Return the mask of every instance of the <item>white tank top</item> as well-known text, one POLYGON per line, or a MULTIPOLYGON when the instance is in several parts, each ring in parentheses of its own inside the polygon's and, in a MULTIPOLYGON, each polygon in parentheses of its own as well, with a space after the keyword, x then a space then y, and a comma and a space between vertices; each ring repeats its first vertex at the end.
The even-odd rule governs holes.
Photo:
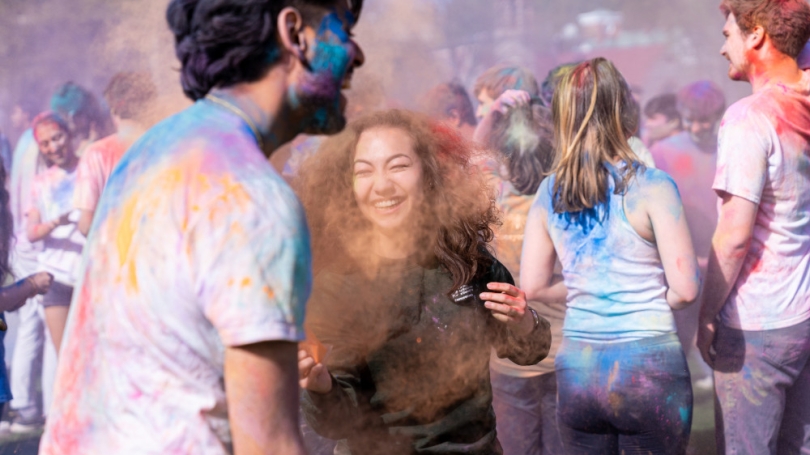
MULTIPOLYGON (((615 342, 636 340, 675 332, 674 318, 666 299, 667 287, 663 268, 657 247, 640 236, 629 223, 624 210, 623 195, 614 193, 614 179, 609 179, 609 201, 579 217, 567 213, 555 214, 551 196, 555 177, 544 180, 539 192, 546 201, 548 214, 548 229, 563 269, 563 278, 568 290, 566 315, 563 330, 563 335, 575 339, 594 342, 615 342)), ((661 171, 649 169, 638 171, 636 179, 655 179, 661 171)), ((638 191, 637 186, 631 185, 630 191, 638 191)))

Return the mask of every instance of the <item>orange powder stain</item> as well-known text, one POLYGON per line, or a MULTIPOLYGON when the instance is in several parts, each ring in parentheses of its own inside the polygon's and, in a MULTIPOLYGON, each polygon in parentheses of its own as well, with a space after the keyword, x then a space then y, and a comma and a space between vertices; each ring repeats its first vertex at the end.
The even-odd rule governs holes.
POLYGON ((231 212, 235 209, 243 209, 249 205, 250 197, 242 185, 234 180, 231 175, 224 175, 216 182, 220 185, 219 195, 216 199, 216 203, 209 214, 210 221, 215 221, 221 214, 220 210, 231 212))
POLYGON ((616 360, 609 374, 608 381, 608 389, 611 390, 613 385, 618 378, 620 366, 619 368, 619 362, 617 361, 616 360))
POLYGON ((252 281, 248 276, 241 281, 241 286, 244 287, 248 287, 251 285, 252 281))
POLYGON ((275 294, 273 288, 272 290, 269 286, 265 286, 263 287, 263 291, 267 296, 268 298, 272 300, 275 299, 275 294))

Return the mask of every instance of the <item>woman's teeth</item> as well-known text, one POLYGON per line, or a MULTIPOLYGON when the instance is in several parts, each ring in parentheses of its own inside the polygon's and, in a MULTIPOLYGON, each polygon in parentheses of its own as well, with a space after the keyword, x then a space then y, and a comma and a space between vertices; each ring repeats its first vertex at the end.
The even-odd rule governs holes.
POLYGON ((389 208, 394 206, 400 203, 402 201, 397 199, 398 200, 391 200, 381 201, 374 204, 375 208, 389 208))

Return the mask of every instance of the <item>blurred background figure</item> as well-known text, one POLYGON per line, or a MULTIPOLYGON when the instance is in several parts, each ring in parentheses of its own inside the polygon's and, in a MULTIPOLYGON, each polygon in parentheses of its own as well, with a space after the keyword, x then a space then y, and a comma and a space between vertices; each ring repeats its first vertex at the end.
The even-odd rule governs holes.
POLYGON ((699 81, 682 88, 677 95, 677 108, 682 113, 685 127, 683 131, 655 143, 651 150, 657 166, 672 176, 679 187, 695 250, 701 262, 705 265, 711 243, 711 237, 717 222, 716 195, 712 189, 716 168, 717 130, 726 105, 724 93, 717 85, 709 81, 699 81))
POLYGON ((469 95, 467 91, 459 81, 452 81, 437 85, 421 97, 421 110, 436 120, 441 121, 455 129, 467 140, 471 140, 477 124, 476 113, 469 95))
POLYGON ((675 94, 667 93, 652 98, 645 104, 643 113, 644 117, 643 139, 646 146, 651 147, 657 142, 679 133, 682 128, 681 116, 677 108, 677 98, 675 94))
MULTIPOLYGON (((554 159, 552 124, 550 112, 539 99, 530 100, 526 97, 503 113, 498 113, 486 145, 498 153, 501 160, 500 177, 496 184, 498 206, 502 214, 502 224, 496 228, 492 246, 495 257, 506 266, 519 286, 521 254, 527 217, 538 188, 552 166, 554 159)), ((557 390, 554 361, 561 339, 565 305, 564 299, 554 304, 545 304, 531 300, 527 303, 551 324, 552 344, 548 356, 535 366, 521 366, 500 357, 493 351, 490 362, 493 402, 499 438, 505 455, 531 455, 564 453, 556 421, 556 400, 557 390)))
POLYGON ((479 103, 476 112, 476 117, 482 121, 491 111, 496 100, 507 90, 517 90, 527 92, 531 98, 539 97, 539 88, 538 83, 533 73, 524 67, 500 64, 490 68, 483 72, 475 81, 473 93, 479 103))
MULTIPOLYGON (((21 308, 11 314, 16 320, 10 321, 14 336, 10 366, 11 387, 13 398, 10 404, 10 432, 19 434, 37 432, 43 425, 51 399, 52 384, 55 372, 56 356, 45 321, 44 311, 41 305, 42 295, 31 297, 21 308)), ((38 256, 42 250, 42 242, 29 242, 27 234, 26 214, 32 203, 35 176, 48 167, 40 153, 31 122, 40 111, 39 107, 45 100, 37 102, 33 94, 27 93, 16 102, 11 117, 12 123, 19 136, 13 155, 9 183, 10 207, 14 224, 14 242, 12 264, 15 274, 22 276, 33 274, 39 270, 38 256)))
MULTIPOLYGON (((7 329, 4 312, 17 310, 25 304, 28 299, 47 292, 52 282, 53 277, 49 273, 40 272, 27 276, 15 283, 15 276, 10 261, 12 251, 14 226, 9 204, 9 194, 4 184, 0 188, 0 322, 0 373, 0 414, 2 414, 6 405, 12 398, 5 360, 5 347, 4 342, 7 329)), ((0 181, 6 181, 6 173, 4 168, 0 165, 0 181)), ((6 433, 11 429, 5 421, 0 433, 6 433)), ((14 429, 19 431, 19 427, 14 429)))
POLYGON ((112 121, 108 113, 103 109, 95 95, 87 89, 73 82, 67 82, 57 89, 50 101, 50 108, 67 122, 74 145, 75 154, 79 157, 83 154, 86 147, 100 138, 108 136, 114 132, 112 121))
POLYGON ((88 234, 99 199, 108 179, 114 168, 123 155, 144 133, 154 122, 157 90, 148 73, 127 72, 115 74, 104 91, 104 97, 109 107, 116 133, 90 144, 82 155, 78 166, 73 204, 80 213, 78 224, 79 231, 85 236, 88 234))
MULTIPOLYGON (((716 172, 717 130, 726 106, 725 96, 717 85, 709 81, 697 81, 679 90, 676 99, 678 109, 683 115, 685 126, 684 131, 654 143, 651 151, 658 167, 669 174, 677 184, 681 197, 693 244, 701 268, 705 274, 712 237, 717 223, 717 197, 712 187, 716 172)), ((695 386, 703 390, 710 390, 712 383, 711 369, 700 358, 695 346, 698 323, 699 306, 695 305, 675 313, 679 339, 686 354, 696 368, 694 372, 695 386)))
POLYGON ((75 153, 70 129, 66 121, 53 112, 45 112, 35 117, 32 127, 41 155, 49 165, 47 169, 34 177, 30 206, 26 214, 26 231, 29 242, 42 242, 43 247, 38 256, 39 268, 53 275, 54 281, 42 300, 46 323, 58 357, 62 339, 85 238, 78 231, 78 212, 73 209, 72 200, 75 187, 78 158, 75 153))

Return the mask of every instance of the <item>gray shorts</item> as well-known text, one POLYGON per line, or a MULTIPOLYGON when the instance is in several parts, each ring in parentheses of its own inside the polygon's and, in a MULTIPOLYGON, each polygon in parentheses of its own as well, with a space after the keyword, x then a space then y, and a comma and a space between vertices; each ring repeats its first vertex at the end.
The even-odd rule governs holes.
POLYGON ((47 293, 43 295, 42 305, 46 308, 50 307, 61 306, 65 307, 70 306, 73 291, 73 287, 54 281, 47 293))

